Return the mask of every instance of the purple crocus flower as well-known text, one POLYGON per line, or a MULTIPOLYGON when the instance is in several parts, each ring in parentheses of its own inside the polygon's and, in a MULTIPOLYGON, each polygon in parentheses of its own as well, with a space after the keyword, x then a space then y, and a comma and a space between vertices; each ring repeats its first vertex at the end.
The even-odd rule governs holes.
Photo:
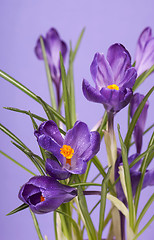
POLYGON ((69 202, 70 201, 75 197, 77 196, 77 191, 76 189, 62 184, 53 178, 46 176, 36 176, 34 177, 33 177, 26 183, 22 186, 19 192, 19 197, 24 203, 28 204, 32 211, 35 213, 41 214, 50 212, 55 210, 63 203, 69 202))
POLYGON ((65 174, 67 173, 80 174, 84 174, 87 166, 87 162, 99 151, 100 145, 100 136, 98 132, 94 131, 90 132, 87 125, 81 121, 77 121, 73 127, 73 128, 67 131, 65 138, 62 137, 56 124, 53 120, 42 123, 37 131, 35 131, 35 135, 37 138, 38 143, 41 147, 50 152, 56 157, 61 166, 61 167, 51 159, 47 159, 46 168, 47 172, 52 175, 53 171, 57 175, 65 174))
POLYGON ((135 68, 131 67, 131 58, 129 52, 125 48, 125 47, 120 44, 113 44, 108 50, 107 55, 107 59, 105 59, 104 54, 96 53, 90 68, 92 77, 95 83, 95 88, 90 85, 87 80, 83 80, 83 92, 85 97, 90 101, 101 103, 103 104, 107 112, 111 112, 114 114, 119 111, 123 108, 129 103, 132 96, 132 88, 135 82, 137 74, 135 68))
MULTIPOLYGON (((134 129, 134 136, 137 152, 138 153, 142 152, 141 151, 142 143, 142 138, 145 126, 145 122, 147 117, 147 111, 149 106, 149 102, 147 101, 139 117, 134 129)), ((144 95, 137 93, 136 93, 131 100, 130 105, 130 114, 131 118, 132 118, 139 105, 143 99, 144 97, 144 95)))
MULTIPOLYGON (((60 51, 64 59, 65 59, 67 51, 67 47, 66 43, 62 40, 61 40, 59 35, 57 31, 53 28, 51 28, 47 33, 45 38, 42 36, 44 43, 47 56, 48 63, 50 68, 52 79, 56 86, 58 96, 57 96, 59 101, 59 95, 61 75, 60 64, 60 51)), ((40 38, 37 41, 35 48, 35 53, 38 58, 38 59, 42 60, 43 59, 43 55, 41 47, 40 38)))
MULTIPOLYGON (((136 190, 139 183, 141 177, 141 173, 139 169, 141 165, 142 160, 141 160, 133 166, 130 170, 130 174, 131 180, 132 190, 133 196, 135 196, 136 190)), ((146 188, 148 186, 153 186, 154 184, 154 169, 150 170, 146 170, 146 171, 142 187, 142 189, 146 188)), ((124 194, 123 191, 120 180, 118 181, 116 185, 117 197, 122 201, 125 203, 126 203, 126 199, 124 194)), ((123 164, 122 159, 121 151, 119 149, 118 151, 118 156, 115 165, 115 181, 119 176, 118 172, 119 170, 119 166, 123 164)), ((128 158, 128 163, 130 164, 139 154, 137 153, 132 155, 128 158)))
POLYGON ((135 60, 136 62, 135 67, 137 71, 138 76, 142 74, 142 73, 151 68, 154 63, 154 37, 152 37, 152 30, 150 27, 146 27, 148 28, 145 28, 139 37, 137 44, 135 56, 135 60))

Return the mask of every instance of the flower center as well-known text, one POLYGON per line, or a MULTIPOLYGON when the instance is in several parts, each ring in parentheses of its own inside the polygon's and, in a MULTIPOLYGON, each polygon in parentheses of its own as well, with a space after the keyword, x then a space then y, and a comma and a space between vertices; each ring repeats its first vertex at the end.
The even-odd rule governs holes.
POLYGON ((68 145, 63 145, 62 148, 60 148, 61 151, 60 152, 66 159, 66 164, 69 163, 67 164, 71 165, 71 159, 74 153, 74 149, 73 149, 68 145))
POLYGON ((45 201, 45 199, 41 194, 40 200, 41 202, 45 201))
POLYGON ((108 85, 107 88, 117 90, 119 90, 119 87, 115 84, 111 84, 113 85, 108 85))

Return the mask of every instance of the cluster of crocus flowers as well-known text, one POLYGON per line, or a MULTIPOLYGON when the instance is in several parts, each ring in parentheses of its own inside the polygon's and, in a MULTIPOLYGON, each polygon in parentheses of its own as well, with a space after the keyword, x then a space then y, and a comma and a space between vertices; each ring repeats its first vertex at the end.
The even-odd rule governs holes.
POLYGON ((69 186, 61 184, 58 180, 63 180, 67 178, 72 174, 81 174, 85 172, 87 166, 87 162, 99 151, 100 145, 100 137, 99 133, 94 131, 90 132, 86 124, 80 121, 76 122, 73 128, 67 131, 65 138, 63 138, 55 122, 50 120, 41 124, 39 128, 35 131, 35 135, 40 146, 54 155, 54 157, 46 159, 46 173, 51 176, 37 176, 30 179, 27 183, 23 185, 19 193, 19 197, 24 203, 28 204, 33 212, 38 213, 45 213, 56 210, 61 204, 71 201, 77 194, 77 190, 69 186))
POLYGON ((103 54, 97 53, 95 55, 92 63, 90 68, 92 77, 95 83, 95 88, 90 85, 87 80, 83 80, 83 92, 85 97, 90 101, 103 104, 107 112, 115 114, 127 105, 130 101, 133 94, 132 89, 136 79, 137 75, 135 68, 131 66, 131 58, 129 53, 122 44, 113 44, 108 50, 106 60, 103 54))
MULTIPOLYGON (((60 84, 61 78, 60 59, 60 51, 62 55, 64 60, 65 60, 66 55, 67 51, 67 47, 66 43, 62 40, 61 39, 56 29, 52 28, 50 28, 45 37, 41 36, 43 40, 47 57, 47 59, 49 66, 51 74, 52 79, 56 87, 57 92, 57 96, 58 102, 59 104, 60 98, 60 84)), ((38 59, 43 60, 43 54, 41 46, 40 37, 37 41, 35 48, 35 53, 38 59)))
POLYGON ((152 67, 153 64, 154 66, 154 37, 152 37, 152 29, 149 27, 148 27, 144 29, 140 35, 138 40, 137 43, 136 51, 135 56, 135 67, 137 71, 138 76, 152 67))

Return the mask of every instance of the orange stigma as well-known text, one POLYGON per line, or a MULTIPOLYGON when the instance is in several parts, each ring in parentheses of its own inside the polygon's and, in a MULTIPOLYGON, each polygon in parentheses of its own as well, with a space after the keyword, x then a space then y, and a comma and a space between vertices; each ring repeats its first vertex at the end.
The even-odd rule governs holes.
POLYGON ((40 200, 41 202, 45 201, 45 199, 41 194, 40 200))
POLYGON ((107 88, 114 90, 119 90, 119 87, 115 84, 111 84, 113 85, 108 85, 107 88))
POLYGON ((63 147, 59 149, 62 150, 60 152, 66 159, 66 164, 69 163, 67 164, 71 165, 71 158, 72 158, 74 153, 74 149, 73 149, 68 145, 63 145, 63 147))

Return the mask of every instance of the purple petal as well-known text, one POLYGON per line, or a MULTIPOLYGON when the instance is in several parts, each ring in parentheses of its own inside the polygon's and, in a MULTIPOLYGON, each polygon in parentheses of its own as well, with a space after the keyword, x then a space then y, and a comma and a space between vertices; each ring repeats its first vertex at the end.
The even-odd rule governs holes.
POLYGON ((109 64, 106 60, 103 54, 96 53, 94 57, 93 61, 90 67, 91 74, 94 81, 96 85, 96 87, 99 91, 102 87, 108 87, 106 86, 110 85, 114 83, 113 77, 113 74, 111 68, 109 64))
POLYGON ((88 81, 84 79, 82 85, 83 93, 87 100, 98 103, 103 103, 104 99, 104 98, 97 89, 93 88, 88 82, 88 81))
MULTIPOLYGON (((138 119, 134 129, 134 137, 137 150, 138 154, 139 153, 141 152, 142 142, 142 138, 145 126, 146 119, 147 117, 147 113, 149 105, 149 102, 147 101, 138 119)), ((130 114, 131 118, 132 118, 137 109, 139 105, 142 101, 144 97, 144 95, 137 93, 136 93, 131 100, 130 105, 130 114)))
POLYGON ((57 161, 50 159, 46 159, 46 173, 50 175, 50 176, 55 178, 56 179, 63 180, 68 178, 68 176, 69 178, 71 174, 60 166, 60 165, 57 161))
POLYGON ((28 204, 33 212, 38 213, 45 213, 56 210, 62 203, 67 202, 73 199, 77 194, 77 193, 76 189, 62 184, 58 182, 53 178, 45 176, 38 176, 31 178, 27 183, 23 185, 19 193, 19 197, 20 199, 28 204), (39 188, 39 192, 34 192, 33 187, 34 189, 39 188), (41 196, 43 196, 44 200, 42 202, 41 200, 41 196))
POLYGON ((137 74, 136 69, 132 67, 127 70, 126 71, 124 75, 124 79, 122 80, 118 86, 123 89, 128 88, 132 88, 136 80, 137 74))
POLYGON ((124 78, 125 73, 127 69, 131 67, 131 58, 129 53, 125 48, 123 45, 119 44, 113 44, 108 50, 107 55, 107 59, 112 69, 114 77, 114 83, 119 86, 120 83, 124 78))
POLYGON ((152 31, 150 27, 147 27, 147 29, 146 27, 140 35, 137 43, 136 51, 135 56, 136 64, 135 66, 137 70, 139 66, 142 58, 145 47, 148 41, 151 39, 152 35, 152 31))
MULTIPOLYGON (((38 58, 38 59, 43 60, 44 58, 43 59, 43 54, 40 41, 40 38, 38 38, 36 45, 34 50, 36 55, 38 58)), ((47 56, 48 59, 50 55, 50 51, 47 41, 46 43, 46 39, 42 36, 41 36, 43 40, 47 56)))
POLYGON ((74 155, 77 155, 75 156, 80 157, 84 152, 90 145, 90 133, 88 128, 86 124, 80 121, 77 121, 72 129, 68 130, 68 132, 66 134, 64 142, 64 145, 67 145, 72 146, 70 147, 74 149, 74 155))
POLYGON ((142 188, 144 188, 148 186, 153 186, 154 184, 154 169, 150 170, 146 170, 145 176, 144 179, 142 188))
POLYGON ((52 139, 59 145, 61 146, 63 143, 63 139, 58 128, 58 127, 54 121, 50 120, 42 123, 37 131, 35 131, 35 136, 38 137, 42 135, 44 135, 51 138, 52 139))
POLYGON ((64 168, 69 172, 73 174, 84 174, 86 170, 87 166, 87 163, 85 161, 84 162, 82 158, 80 158, 74 154, 71 160, 71 165, 67 164, 64 165, 64 168))

